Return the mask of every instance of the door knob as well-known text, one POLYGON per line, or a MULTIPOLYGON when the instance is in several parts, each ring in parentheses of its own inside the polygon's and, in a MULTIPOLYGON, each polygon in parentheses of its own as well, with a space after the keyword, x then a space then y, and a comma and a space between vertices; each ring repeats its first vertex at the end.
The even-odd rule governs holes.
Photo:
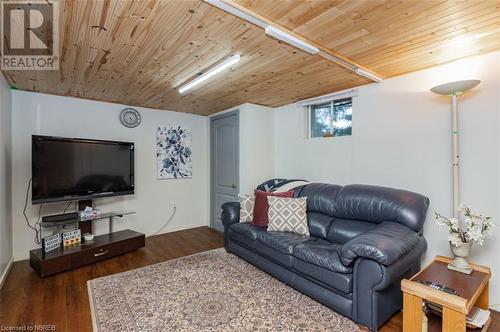
POLYGON ((238 187, 234 184, 233 184, 230 186, 234 189, 235 189, 238 187))

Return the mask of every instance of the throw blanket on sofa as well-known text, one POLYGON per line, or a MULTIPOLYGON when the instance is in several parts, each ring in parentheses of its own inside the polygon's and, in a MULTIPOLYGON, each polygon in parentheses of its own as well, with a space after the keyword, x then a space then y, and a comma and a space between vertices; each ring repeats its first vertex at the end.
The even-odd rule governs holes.
POLYGON ((272 179, 265 182, 257 186, 257 190, 269 192, 285 192, 301 186, 307 185, 309 182, 304 180, 294 179, 291 180, 287 179, 275 178, 277 179, 272 179))

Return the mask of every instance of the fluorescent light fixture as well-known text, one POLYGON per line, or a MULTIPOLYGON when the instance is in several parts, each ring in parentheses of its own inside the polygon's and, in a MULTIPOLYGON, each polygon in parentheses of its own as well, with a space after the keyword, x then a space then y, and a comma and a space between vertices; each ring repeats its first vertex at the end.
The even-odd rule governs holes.
POLYGON ((355 71, 358 75, 365 77, 375 82, 379 83, 383 81, 384 80, 380 77, 376 75, 361 68, 356 68, 355 71))
POLYGON ((264 29, 267 25, 267 23, 235 7, 220 0, 204 0, 205 2, 210 4, 218 8, 236 16, 240 18, 258 26, 264 29))
POLYGON ((330 54, 324 51, 320 50, 319 53, 319 55, 328 60, 336 63, 352 71, 356 71, 357 67, 354 65, 340 58, 330 54))
POLYGON ((358 74, 378 83, 383 81, 383 79, 375 74, 357 67, 355 63, 342 57, 338 57, 324 50, 320 50, 316 47, 299 38, 292 34, 285 32, 286 31, 275 26, 268 20, 250 10, 245 9, 244 7, 226 0, 202 0, 205 2, 242 19, 257 26, 265 29, 265 33, 273 37, 289 44, 311 54, 317 54, 328 60, 336 63, 358 74))
POLYGON ((300 49, 306 52, 311 54, 315 54, 319 52, 318 48, 304 41, 273 26, 270 25, 265 28, 265 33, 275 38, 287 43, 300 49))
POLYGON ((240 61, 240 54, 235 54, 230 57, 224 61, 212 68, 188 83, 183 85, 178 89, 179 93, 183 93, 189 90, 205 81, 226 69, 240 61))

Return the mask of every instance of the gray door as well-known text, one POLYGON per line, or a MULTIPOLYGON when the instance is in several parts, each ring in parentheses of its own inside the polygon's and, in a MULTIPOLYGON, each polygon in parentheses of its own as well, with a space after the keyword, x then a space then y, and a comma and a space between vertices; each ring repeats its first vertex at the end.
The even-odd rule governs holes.
POLYGON ((221 221, 221 205, 226 202, 238 200, 239 180, 239 110, 235 111, 211 118, 211 227, 222 232, 223 228, 221 221))

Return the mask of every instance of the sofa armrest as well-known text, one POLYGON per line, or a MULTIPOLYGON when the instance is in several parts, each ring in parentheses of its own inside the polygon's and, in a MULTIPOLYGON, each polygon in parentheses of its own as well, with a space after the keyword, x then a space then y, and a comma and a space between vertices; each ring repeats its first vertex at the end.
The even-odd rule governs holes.
POLYGON ((420 270, 420 258, 426 247, 426 241, 421 235, 419 244, 409 252, 389 266, 385 266, 373 260, 362 258, 356 259, 353 268, 353 316, 355 321, 376 331, 379 326, 390 318, 393 314, 401 309, 402 305, 402 295, 400 285, 401 279, 409 279, 420 270))
POLYGON ((409 228, 400 224, 392 222, 383 222, 374 229, 353 238, 343 245, 340 254, 342 263, 347 266, 351 266, 358 257, 370 259, 386 266, 393 264, 397 260, 418 246, 423 239, 416 232, 409 228))
POLYGON ((221 218, 222 222, 226 227, 232 224, 237 223, 239 222, 240 218, 240 203, 238 202, 226 202, 228 203, 224 203, 221 207, 222 209, 222 213, 221 218))

